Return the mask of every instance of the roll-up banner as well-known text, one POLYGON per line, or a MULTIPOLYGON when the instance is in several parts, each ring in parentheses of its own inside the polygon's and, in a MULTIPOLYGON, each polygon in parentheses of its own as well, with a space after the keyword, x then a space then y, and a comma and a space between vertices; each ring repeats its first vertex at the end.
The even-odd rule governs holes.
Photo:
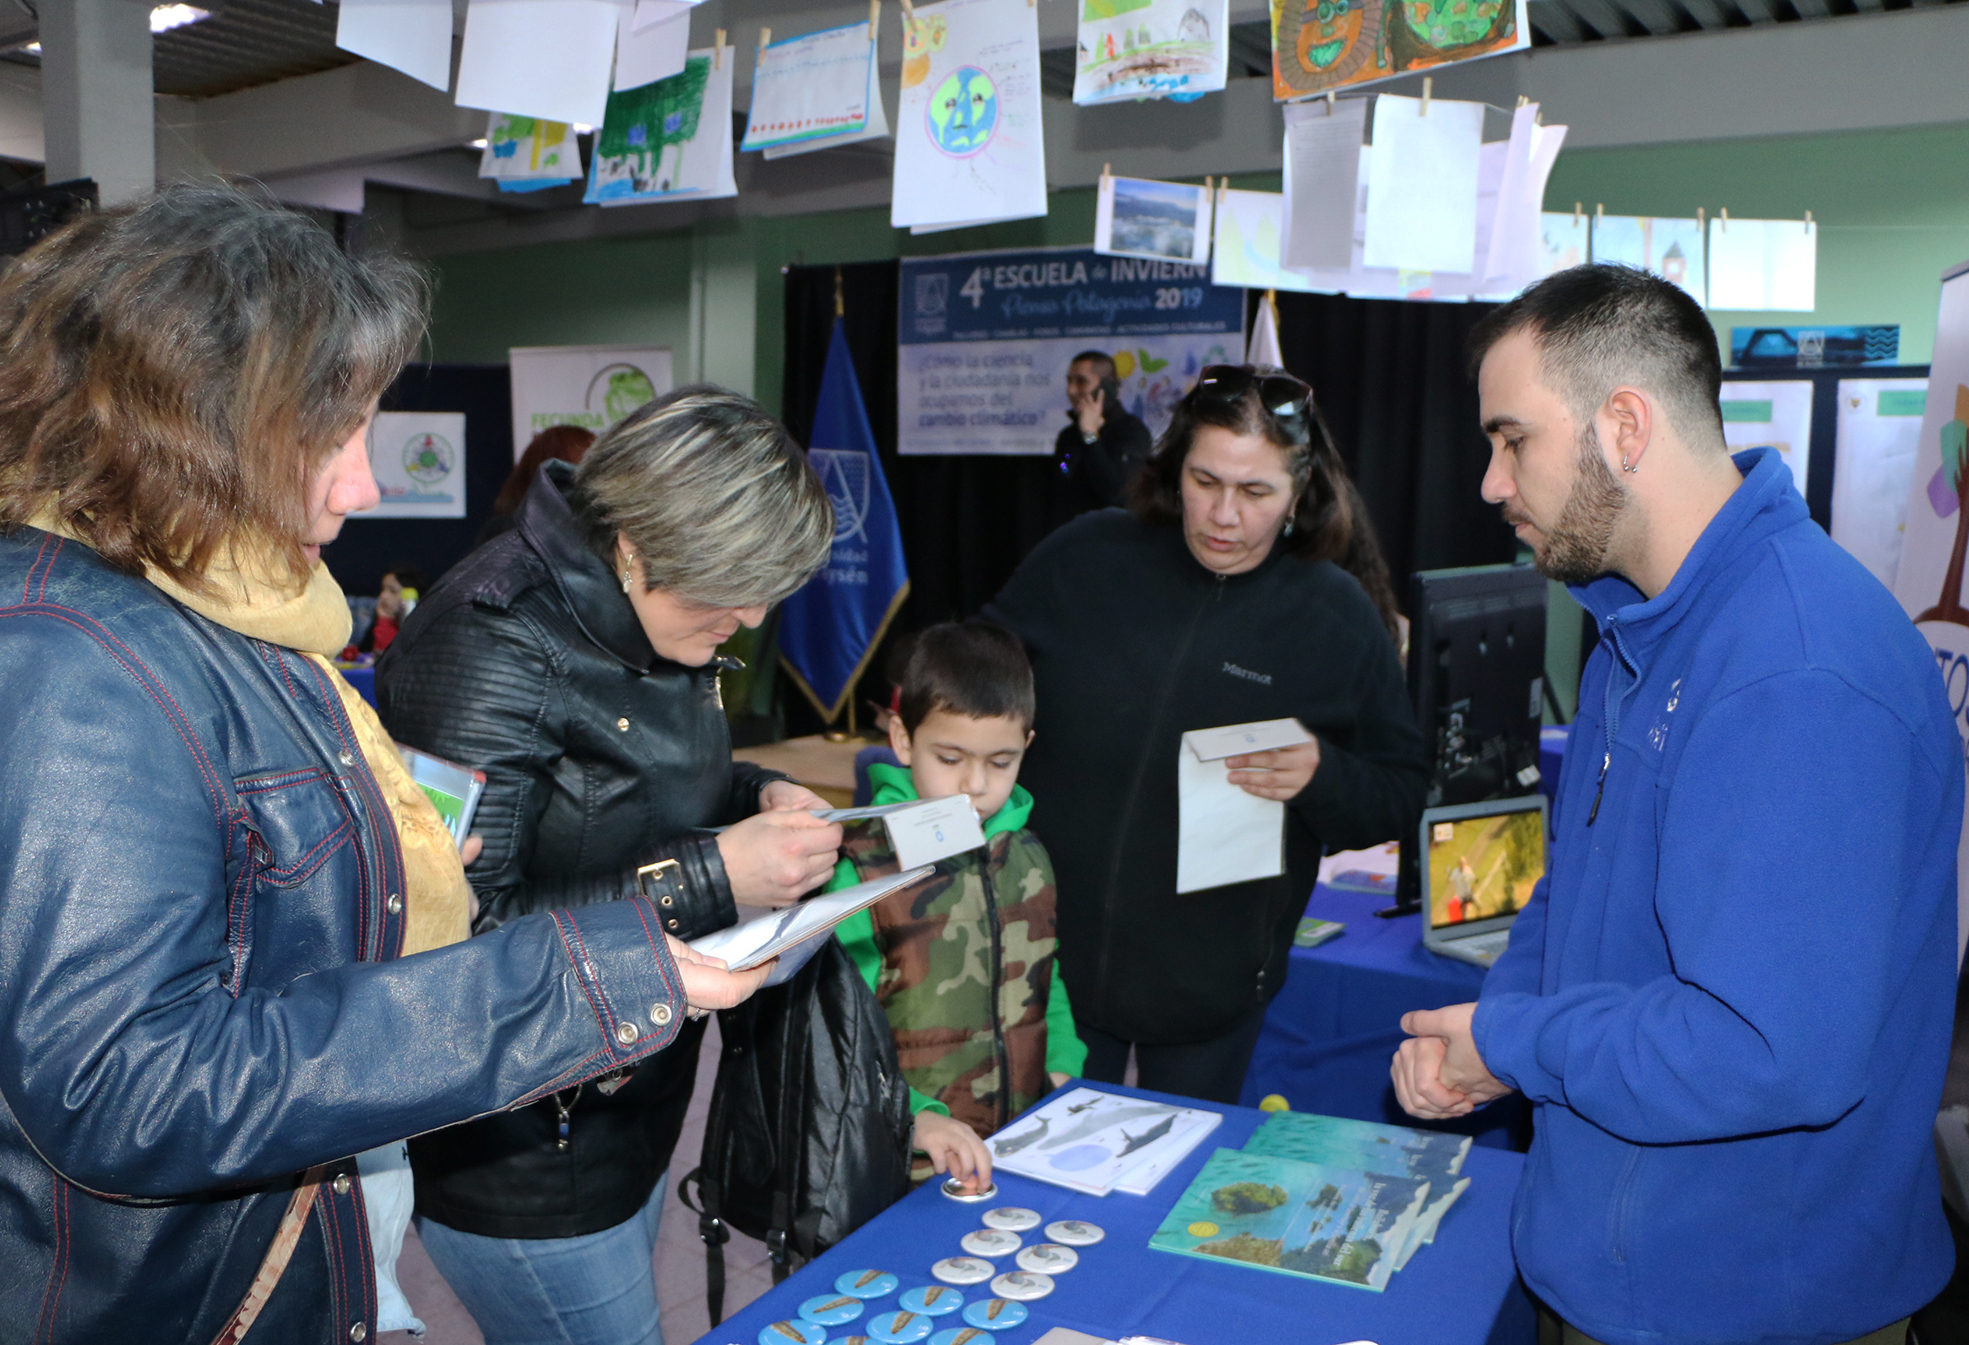
POLYGON ((598 434, 641 405, 673 389, 672 356, 668 347, 598 346, 517 347, 509 350, 512 383, 513 451, 517 462, 537 433, 552 426, 571 423, 598 434))
MULTIPOLYGON (((1969 554, 1969 262, 1944 274, 1937 329, 1894 593, 1933 647, 1959 731, 1969 742, 1969 609, 1964 603, 1965 556, 1969 554)), ((1966 831, 1958 871, 1958 959, 1969 934, 1969 911, 1962 900, 1969 892, 1969 827, 1966 831)))
POLYGON ((1204 365, 1243 359, 1244 290, 1211 285, 1208 265, 1100 255, 1084 247, 907 258, 901 262, 898 371, 898 449, 904 454, 1049 454, 1069 414, 1064 381, 1071 357, 1086 350, 1101 350, 1114 358, 1124 407, 1158 435, 1204 365))

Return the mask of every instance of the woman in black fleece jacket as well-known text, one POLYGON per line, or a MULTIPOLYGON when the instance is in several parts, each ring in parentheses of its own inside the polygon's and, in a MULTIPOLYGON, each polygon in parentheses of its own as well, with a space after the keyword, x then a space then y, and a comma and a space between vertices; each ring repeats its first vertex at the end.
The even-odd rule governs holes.
POLYGON ((1038 732, 1022 774, 1039 805, 1034 821, 1056 863, 1061 974, 1071 990, 1092 1081, 1120 1082, 1130 1046, 1135 1046, 1141 1086, 1234 1104, 1267 1007, 1283 981, 1291 939, 1324 851, 1365 847, 1409 834, 1419 817, 1428 770, 1388 626, 1385 581, 1380 606, 1338 560, 1373 576, 1378 558, 1355 495, 1301 382, 1241 366, 1210 366, 1182 404, 1131 495, 1132 509, 1088 513, 1051 535, 1029 556, 984 614, 1021 634, 1032 655, 1038 696, 1038 732), (1317 742, 1230 762, 1232 783, 1286 802, 1285 875, 1177 895, 1177 751, 1184 731, 1295 717, 1317 742))

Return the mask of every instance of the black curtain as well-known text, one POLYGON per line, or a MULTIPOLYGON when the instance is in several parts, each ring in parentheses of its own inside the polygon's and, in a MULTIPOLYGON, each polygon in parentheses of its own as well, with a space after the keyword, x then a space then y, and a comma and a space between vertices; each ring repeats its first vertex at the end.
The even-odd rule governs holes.
POLYGON ((1518 544, 1494 507, 1483 502, 1479 491, 1489 455, 1489 443, 1480 430, 1477 389, 1467 370, 1468 333, 1493 305, 1368 300, 1282 292, 1277 296, 1281 350, 1287 370, 1310 383, 1342 456, 1360 487, 1389 563, 1398 601, 1406 603, 1408 578, 1414 571, 1512 561, 1518 544))
MULTIPOLYGON (((1287 368, 1312 384, 1348 467, 1354 472, 1387 555, 1398 601, 1404 601, 1412 570, 1510 561, 1516 540, 1478 493, 1489 449, 1478 427, 1477 390, 1465 371, 1467 333, 1489 306, 1396 302, 1282 293, 1279 297, 1281 345, 1287 368)), ((838 270, 846 335, 888 483, 896 503, 912 589, 889 637, 974 613, 995 594, 1056 518, 1049 457, 898 456, 896 422, 899 266, 887 261, 826 266, 793 266, 785 272, 785 345, 781 417, 797 442, 807 444, 834 319, 838 270)), ((794 692, 782 698, 788 733, 811 732, 820 722, 794 692)), ((860 697, 863 702, 886 695, 884 651, 878 651, 860 697)))

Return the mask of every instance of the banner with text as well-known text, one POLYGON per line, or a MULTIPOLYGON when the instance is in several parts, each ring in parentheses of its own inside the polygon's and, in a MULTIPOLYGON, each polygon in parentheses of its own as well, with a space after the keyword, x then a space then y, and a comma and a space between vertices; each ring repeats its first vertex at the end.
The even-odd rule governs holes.
POLYGON ((1204 365, 1242 359, 1244 291, 1211 285, 1208 265, 1099 255, 1087 248, 969 253, 901 261, 898 370, 898 449, 905 454, 1049 454, 1067 418, 1065 378, 1071 356, 1092 348, 1114 357, 1123 406, 1158 435, 1204 365))
MULTIPOLYGON (((1969 742, 1969 609, 1964 603, 1965 552, 1969 552, 1969 429, 1969 263, 1944 276, 1929 380, 1906 514, 1902 549, 1894 592, 1935 651, 1959 730, 1969 742)), ((1965 829, 1958 869, 1958 959, 1969 934, 1969 829, 1965 829)))
POLYGON ((643 404, 673 389, 671 350, 663 347, 623 346, 558 346, 510 349, 514 458, 517 463, 536 434, 552 426, 571 423, 598 434, 643 404))

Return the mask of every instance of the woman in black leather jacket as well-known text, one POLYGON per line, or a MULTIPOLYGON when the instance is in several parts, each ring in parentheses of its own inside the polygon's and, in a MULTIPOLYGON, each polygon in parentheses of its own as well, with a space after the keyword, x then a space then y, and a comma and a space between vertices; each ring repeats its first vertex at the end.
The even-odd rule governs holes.
MULTIPOLYGON (((800 451, 754 402, 720 389, 697 385, 652 402, 603 435, 578 468, 547 462, 520 507, 515 528, 472 554, 425 596, 378 668, 380 711, 397 740, 487 772, 475 825, 485 849, 468 871, 481 903, 477 932, 526 913, 648 895, 669 934, 688 940, 735 923, 735 904, 787 905, 828 877, 841 833, 805 811, 827 803, 768 770, 734 762, 719 688, 719 644, 802 584, 826 558, 833 524, 825 493, 800 451)), ((702 1023, 694 1020, 657 1068, 620 1072, 524 1107, 420 1138, 410 1148, 427 1249, 493 1344, 546 1339, 630 1345, 660 1341, 651 1261, 667 1166, 691 1095, 702 1023)))

